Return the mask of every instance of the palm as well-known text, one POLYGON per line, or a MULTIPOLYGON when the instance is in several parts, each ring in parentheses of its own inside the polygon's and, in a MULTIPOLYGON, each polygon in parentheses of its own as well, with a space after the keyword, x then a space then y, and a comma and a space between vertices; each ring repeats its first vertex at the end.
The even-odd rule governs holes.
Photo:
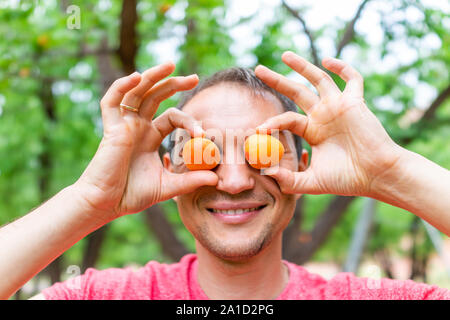
POLYGON ((164 64, 147 70, 142 77, 142 81, 138 82, 131 76, 120 79, 115 82, 102 100, 102 118, 104 126, 104 135, 97 153, 79 180, 85 196, 91 206, 113 218, 129 213, 136 213, 158 202, 189 191, 203 185, 214 185, 217 181, 217 176, 211 172, 192 172, 180 174, 173 174, 164 169, 159 156, 158 150, 163 139, 177 127, 185 129, 192 134, 199 129, 193 118, 174 108, 169 109, 157 118, 153 119, 160 102, 168 98, 178 91, 191 89, 198 83, 198 77, 182 77, 172 78, 155 84, 174 70, 173 64, 164 64), (121 103, 137 109, 135 111, 123 110, 118 107, 121 103))
POLYGON ((384 129, 376 118, 370 111, 361 99, 351 99, 344 94, 335 103, 326 105, 319 104, 316 108, 316 112, 310 116, 308 129, 305 133, 305 138, 312 144, 312 155, 311 168, 317 181, 317 186, 321 193, 329 193, 345 195, 363 194, 367 193, 372 181, 381 174, 385 167, 386 155, 385 147, 386 143, 392 142, 384 129))
POLYGON ((144 209, 150 205, 159 201, 159 196, 161 193, 161 182, 164 170, 157 150, 155 151, 142 151, 135 156, 129 169, 127 182, 123 190, 123 194, 118 211, 127 213, 138 212, 144 209))

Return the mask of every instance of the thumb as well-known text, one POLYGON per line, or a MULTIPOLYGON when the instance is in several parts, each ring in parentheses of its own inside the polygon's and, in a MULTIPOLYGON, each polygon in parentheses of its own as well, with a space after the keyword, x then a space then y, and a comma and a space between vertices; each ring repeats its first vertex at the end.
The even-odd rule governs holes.
POLYGON ((311 171, 307 170, 302 172, 295 172, 285 168, 277 166, 278 167, 272 167, 265 169, 263 173, 275 179, 280 187, 281 191, 284 193, 293 194, 291 193, 302 194, 316 194, 320 193, 314 186, 313 182, 313 177, 311 171))
POLYGON ((218 176, 214 172, 206 170, 199 170, 197 171, 191 171, 179 174, 170 172, 167 171, 163 173, 162 182, 162 197, 166 200, 182 194, 192 192, 196 189, 202 186, 213 186, 217 185, 218 181, 218 176))

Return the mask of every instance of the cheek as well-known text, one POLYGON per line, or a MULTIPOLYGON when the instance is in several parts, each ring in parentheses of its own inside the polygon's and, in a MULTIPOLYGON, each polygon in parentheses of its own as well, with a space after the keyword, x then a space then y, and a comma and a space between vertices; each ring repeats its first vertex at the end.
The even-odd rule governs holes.
POLYGON ((182 195, 177 197, 176 201, 180 218, 188 230, 192 232, 192 227, 196 224, 196 220, 198 219, 195 209, 192 204, 192 198, 188 195, 182 195))
POLYGON ((280 208, 279 209, 280 211, 279 218, 278 222, 280 225, 281 230, 284 230, 287 226, 292 218, 293 217, 296 205, 296 199, 295 195, 283 195, 283 196, 280 203, 282 204, 280 208))

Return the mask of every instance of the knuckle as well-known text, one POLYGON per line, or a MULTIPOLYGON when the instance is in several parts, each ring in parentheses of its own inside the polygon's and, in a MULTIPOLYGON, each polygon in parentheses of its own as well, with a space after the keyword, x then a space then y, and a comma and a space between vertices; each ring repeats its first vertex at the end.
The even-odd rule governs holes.
POLYGON ((172 123, 175 119, 180 118, 184 113, 176 108, 170 108, 168 109, 162 113, 160 117, 162 117, 166 119, 170 122, 172 123))
POLYGON ((296 119, 299 114, 293 111, 289 111, 287 112, 286 113, 286 118, 288 119, 292 119, 292 118, 296 119))
POLYGON ((112 88, 116 88, 120 86, 120 85, 123 80, 123 78, 119 78, 115 80, 114 80, 111 86, 112 88))
POLYGON ((173 77, 169 79, 168 78, 167 82, 169 86, 172 86, 177 84, 180 80, 181 79, 177 77, 173 77))
POLYGON ((135 91, 131 91, 127 93, 126 92, 126 96, 127 100, 133 102, 133 103, 140 100, 140 95, 135 91))
POLYGON ((332 79, 329 74, 323 71, 320 71, 320 80, 323 81, 332 81, 332 79))
POLYGON ((111 86, 111 88, 118 90, 120 90, 121 85, 124 83, 125 79, 123 78, 119 78, 115 80, 114 80, 111 86))
POLYGON ((178 115, 182 112, 176 108, 171 108, 167 109, 164 113, 165 113, 169 116, 174 116, 178 115))

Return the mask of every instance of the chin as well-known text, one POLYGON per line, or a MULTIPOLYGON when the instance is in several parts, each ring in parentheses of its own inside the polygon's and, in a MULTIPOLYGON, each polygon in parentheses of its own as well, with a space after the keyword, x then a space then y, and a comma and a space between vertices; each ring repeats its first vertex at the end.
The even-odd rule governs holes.
POLYGON ((273 225, 267 225, 262 232, 250 239, 233 239, 236 241, 228 241, 214 237, 211 237, 207 230, 201 228, 200 232, 195 237, 201 246, 207 250, 213 255, 223 260, 234 262, 242 262, 250 259, 256 256, 262 252, 270 245, 273 239, 273 225))

